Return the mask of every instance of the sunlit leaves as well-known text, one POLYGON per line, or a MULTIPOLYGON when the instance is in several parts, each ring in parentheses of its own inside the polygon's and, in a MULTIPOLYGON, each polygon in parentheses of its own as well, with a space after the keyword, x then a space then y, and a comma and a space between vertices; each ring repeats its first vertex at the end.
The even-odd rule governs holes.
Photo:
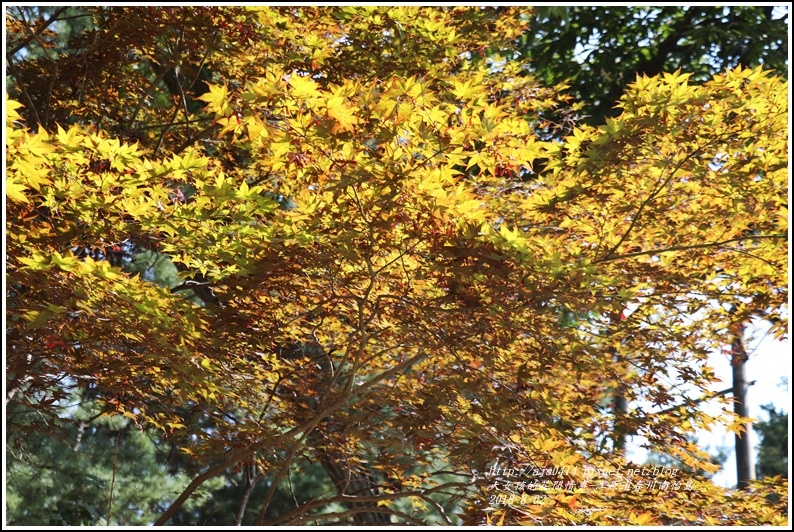
MULTIPOLYGON (((9 135, 10 280, 34 290, 12 310, 18 345, 37 350, 54 334, 72 351, 52 370, 128 394, 101 396, 109 410, 166 433, 178 433, 185 453, 207 471, 231 452, 275 476, 287 455, 315 459, 320 451, 343 452, 348 467, 364 465, 399 478, 407 503, 420 510, 416 493, 447 482, 458 497, 487 493, 487 485, 474 478, 503 456, 540 467, 628 465, 609 450, 617 421, 650 438, 656 449, 704 471, 704 460, 681 436, 708 421, 684 400, 683 384, 704 390, 714 377, 704 365, 708 350, 723 340, 726 311, 704 301, 754 298, 768 308, 785 301, 785 84, 760 72, 733 71, 704 85, 689 84, 685 73, 637 79, 622 100, 623 115, 601 128, 577 127, 561 142, 545 140, 554 126, 535 117, 566 102, 560 87, 544 88, 508 56, 483 60, 483 49, 521 31, 513 8, 369 8, 258 8, 260 23, 243 51, 212 59, 228 78, 208 84, 202 118, 212 123, 176 154, 73 127, 52 133, 9 135), (212 290, 203 307, 107 263, 76 255, 81 246, 111 254, 129 240, 180 265, 179 290, 212 290), (618 387, 626 390, 634 417, 621 420, 606 406, 618 387), (205 418, 206 426, 193 422, 185 409, 205 418), (684 403, 674 415, 657 410, 684 403), (444 480, 450 470, 468 481, 444 480)), ((657 524, 677 519, 679 493, 654 495, 652 508, 614 487, 572 494, 559 487, 544 488, 553 502, 535 507, 550 523, 657 524), (576 507, 609 508, 590 521, 576 507)), ((511 524, 527 518, 499 510, 485 518, 474 504, 467 510, 473 520, 511 524)), ((701 501, 719 500, 720 494, 704 493, 701 501)))
POLYGON ((6 177, 5 184, 5 192, 8 198, 15 202, 30 203, 24 191, 28 188, 26 186, 18 182, 12 177, 6 177))
POLYGON ((21 116, 15 111, 23 105, 15 100, 10 100, 6 92, 4 99, 5 119, 7 126, 11 126, 10 122, 14 122, 20 120, 21 116))
POLYGON ((207 111, 215 113, 215 117, 222 117, 230 114, 230 106, 228 100, 228 90, 226 85, 210 85, 208 93, 196 98, 198 99, 207 102, 207 111))
POLYGON ((302 75, 294 71, 289 77, 290 92, 293 97, 299 100, 309 100, 312 98, 316 98, 321 96, 317 83, 308 76, 302 75))
POLYGON ((327 100, 327 108, 328 116, 334 119, 338 124, 339 130, 353 132, 359 120, 352 109, 347 104, 345 98, 338 96, 334 96, 327 100))

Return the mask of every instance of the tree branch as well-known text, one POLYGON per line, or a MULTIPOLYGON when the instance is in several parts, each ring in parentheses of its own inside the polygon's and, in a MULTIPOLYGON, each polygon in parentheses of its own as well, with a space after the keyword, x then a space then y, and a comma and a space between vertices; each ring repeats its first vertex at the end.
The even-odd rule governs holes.
POLYGON ((680 251, 694 249, 714 247, 722 247, 730 243, 738 242, 747 240, 770 239, 788 239, 787 235, 755 235, 757 236, 739 237, 723 241, 710 243, 688 245, 676 246, 672 246, 668 248, 660 248, 629 253, 617 256, 612 256, 608 255, 603 258, 594 260, 593 264, 616 261, 643 255, 650 255, 674 251, 680 251))
POLYGON ((49 27, 53 23, 57 20, 57 17, 72 6, 67 6, 59 9, 54 13, 52 17, 39 26, 36 30, 32 32, 30 36, 7 53, 7 57, 9 57, 9 64, 10 62, 10 57, 14 55, 23 48, 27 46, 49 27))
POLYGON ((610 258, 615 251, 623 244, 640 218, 644 209, 649 205, 670 182, 676 174, 683 166, 684 164, 696 155, 701 152, 700 147, 684 157, 672 170, 669 175, 643 202, 638 208, 636 213, 632 218, 631 223, 616 245, 606 253, 603 260, 593 262, 603 262, 610 258))
MULTIPOLYGON (((671 407, 651 414, 652 415, 659 415, 669 413, 678 409, 683 406, 694 406, 703 402, 722 396, 733 393, 733 386, 706 396, 693 400, 689 400, 682 404, 671 407)), ((752 381, 747 384, 749 386, 756 384, 756 381, 752 381)))
POLYGON ((41 120, 37 111, 34 103, 24 84, 22 84, 19 75, 19 73, 12 59, 12 55, 9 53, 6 54, 7 60, 7 64, 12 76, 16 81, 19 88, 29 105, 34 118, 35 118, 36 124, 41 124, 41 120))

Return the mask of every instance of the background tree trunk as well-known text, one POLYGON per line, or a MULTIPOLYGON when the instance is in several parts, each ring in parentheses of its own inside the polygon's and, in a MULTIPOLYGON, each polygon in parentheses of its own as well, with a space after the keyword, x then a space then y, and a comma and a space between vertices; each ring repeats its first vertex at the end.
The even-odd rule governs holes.
MULTIPOLYGON (((745 372, 745 367, 748 356, 745 350, 743 336, 745 325, 741 323, 733 333, 732 350, 733 387, 734 395, 734 412, 740 417, 748 417, 747 400, 747 384, 745 372)), ((750 432, 753 426, 748 422, 745 426, 745 432, 741 434, 735 434, 735 446, 737 473, 737 488, 746 490, 750 481, 756 478, 753 463, 752 448, 750 442, 750 432)))

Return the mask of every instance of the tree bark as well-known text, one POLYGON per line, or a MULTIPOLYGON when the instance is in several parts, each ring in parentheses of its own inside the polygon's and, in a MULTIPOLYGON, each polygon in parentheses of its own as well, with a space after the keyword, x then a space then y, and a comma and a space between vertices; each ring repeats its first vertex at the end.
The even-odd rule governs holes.
MULTIPOLYGON (((734 409, 735 414, 742 417, 748 417, 747 400, 747 383, 745 371, 745 367, 748 357, 744 346, 743 333, 746 326, 742 324, 735 328, 732 344, 732 365, 733 375, 734 409)), ((735 448, 737 472, 737 488, 746 490, 751 480, 755 479, 755 474, 753 464, 752 448, 750 442, 751 424, 747 423, 743 434, 735 433, 735 448)))
MULTIPOLYGON (((372 511, 354 513, 353 520, 355 525, 362 525, 379 526, 391 524, 391 514, 378 511, 377 503, 369 502, 356 502, 356 497, 376 497, 380 495, 380 491, 371 472, 365 465, 353 466, 350 459, 341 452, 334 450, 322 445, 320 432, 316 431, 309 437, 309 444, 313 446, 317 456, 324 469, 331 479, 337 491, 340 496, 349 496, 352 501, 345 503, 348 509, 366 508, 371 507, 372 511)), ((332 420, 329 424, 333 424, 332 420)))
POLYGON ((244 477, 244 490, 235 517, 235 526, 242 526, 242 522, 249 499, 256 486, 259 476, 255 459, 253 463, 245 466, 243 475, 244 477))

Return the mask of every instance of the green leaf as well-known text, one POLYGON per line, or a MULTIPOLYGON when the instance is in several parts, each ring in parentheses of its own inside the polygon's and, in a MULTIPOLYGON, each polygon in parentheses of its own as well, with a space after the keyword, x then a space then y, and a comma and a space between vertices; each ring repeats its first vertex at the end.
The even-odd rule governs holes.
POLYGON ((20 203, 31 203, 23 192, 29 188, 17 182, 15 178, 11 177, 7 177, 5 182, 6 182, 5 188, 6 196, 13 201, 20 203))

